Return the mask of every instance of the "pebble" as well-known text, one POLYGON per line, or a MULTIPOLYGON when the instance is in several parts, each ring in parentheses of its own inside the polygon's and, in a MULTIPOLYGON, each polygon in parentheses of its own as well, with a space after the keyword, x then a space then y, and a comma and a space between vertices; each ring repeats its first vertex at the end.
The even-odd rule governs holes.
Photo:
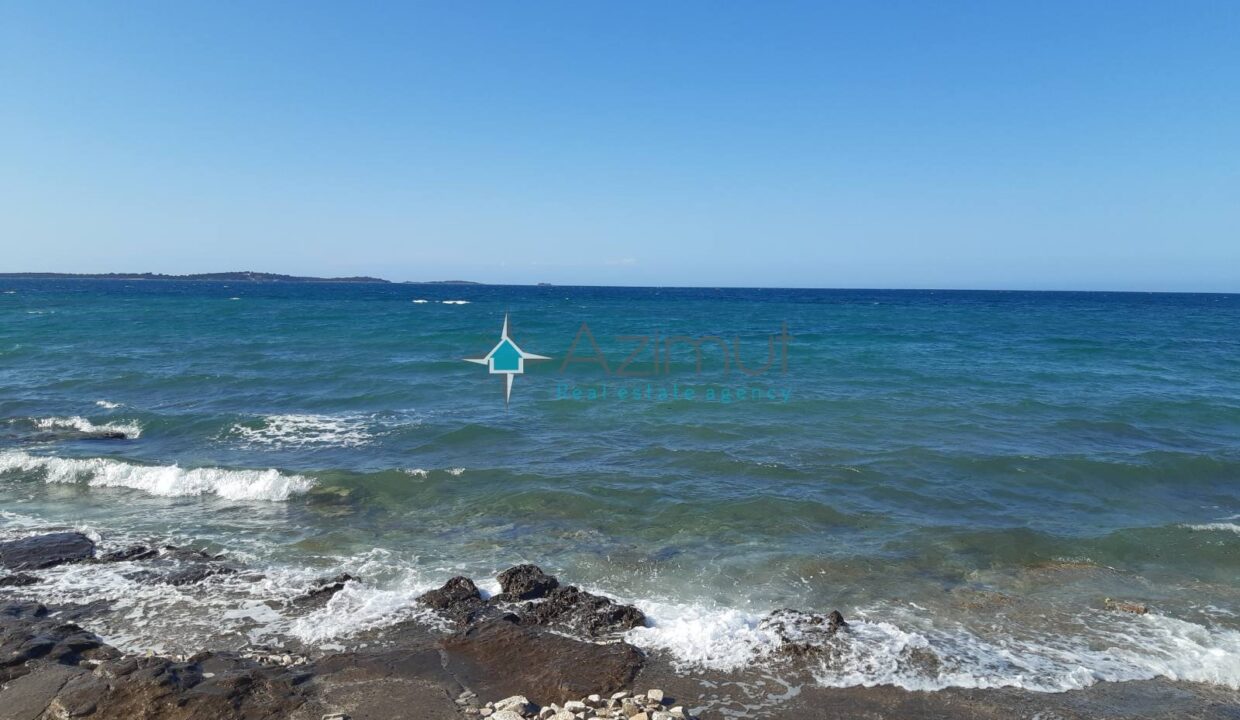
MULTIPOLYGON (((555 702, 541 708, 524 696, 517 695, 493 702, 489 702, 480 711, 471 707, 465 712, 496 720, 697 720, 680 704, 665 710, 664 704, 670 705, 674 700, 659 689, 651 689, 644 693, 631 694, 624 691, 616 692, 606 699, 601 694, 591 694, 580 700, 569 700, 561 704, 555 702)), ((478 701, 470 700, 471 705, 478 701)))

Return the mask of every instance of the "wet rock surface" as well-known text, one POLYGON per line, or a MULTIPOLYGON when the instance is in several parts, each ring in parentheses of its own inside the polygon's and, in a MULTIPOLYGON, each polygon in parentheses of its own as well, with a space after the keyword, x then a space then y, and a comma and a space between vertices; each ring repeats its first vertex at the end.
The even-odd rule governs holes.
POLYGON ((504 619, 487 620, 445 639, 442 644, 445 656, 445 668, 465 685, 482 694, 500 696, 522 693, 541 705, 569 700, 593 692, 614 691, 629 685, 643 666, 643 656, 635 647, 623 642, 600 644, 579 641, 538 628, 522 626, 504 619))
POLYGON ((55 617, 45 606, 36 603, 11 603, 0 607, 0 683, 0 717, 58 718, 88 717, 97 720, 130 720, 140 718, 167 718, 171 720, 284 718, 307 702, 301 687, 308 676, 288 668, 268 666, 230 654, 204 653, 182 662, 162 657, 128 657, 77 625, 55 617))
POLYGON ((538 566, 526 564, 505 570, 498 577, 502 592, 484 601, 475 583, 467 577, 455 577, 439 588, 423 595, 417 599, 459 625, 469 626, 477 622, 504 617, 520 625, 552 627, 579 636, 595 639, 618 634, 645 624, 645 615, 634 606, 619 604, 608 598, 560 584, 557 578, 546 573, 538 566))
POLYGON ((59 532, 38 535, 0 543, 0 565, 11 570, 33 570, 49 568, 68 563, 81 562, 93 558, 95 551, 95 544, 84 534, 77 532, 59 532))

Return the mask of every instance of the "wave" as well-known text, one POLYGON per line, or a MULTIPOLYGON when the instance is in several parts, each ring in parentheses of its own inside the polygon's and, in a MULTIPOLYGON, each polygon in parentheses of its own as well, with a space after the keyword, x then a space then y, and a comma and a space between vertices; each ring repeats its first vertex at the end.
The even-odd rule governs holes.
POLYGON ((123 406, 121 403, 117 403, 106 400, 98 400, 95 404, 99 407, 106 409, 116 409, 123 406))
POLYGON ((302 448, 319 446, 328 447, 358 447, 369 443, 375 438, 369 427, 370 417, 361 415, 278 414, 262 417, 256 426, 253 422, 234 424, 229 432, 248 444, 269 446, 302 448))
POLYGON ((1212 522, 1214 523, 1194 524, 1188 524, 1181 526, 1192 530, 1203 531, 1229 531, 1235 533, 1240 534, 1240 524, 1228 522, 1212 522))
POLYGON ((218 468, 182 468, 176 465, 164 466, 146 466, 105 458, 65 458, 35 455, 19 451, 0 452, 0 474, 20 472, 43 474, 46 483, 73 483, 84 482, 91 487, 116 487, 132 489, 167 497, 214 495, 230 500, 257 501, 284 501, 295 495, 309 491, 314 485, 313 479, 299 475, 286 475, 274 469, 260 470, 238 470, 218 468))
POLYGON ((96 424, 81 416, 63 417, 32 418, 31 423, 40 430, 66 430, 89 434, 119 433, 128 439, 135 439, 140 437, 142 430, 141 425, 135 421, 96 424))
POLYGON ((470 304, 470 301, 466 300, 444 300, 440 302, 443 304, 452 304, 459 305, 470 304))

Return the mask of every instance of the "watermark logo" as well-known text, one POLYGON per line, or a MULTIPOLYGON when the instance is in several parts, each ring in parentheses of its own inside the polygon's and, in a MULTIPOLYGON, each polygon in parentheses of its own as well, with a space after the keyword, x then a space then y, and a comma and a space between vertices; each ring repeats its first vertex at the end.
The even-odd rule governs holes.
POLYGON ((510 399, 514 377, 524 373, 524 364, 526 360, 550 360, 550 357, 525 352, 513 341, 509 334, 509 320, 507 312, 504 318, 500 341, 485 356, 477 358, 465 358, 464 361, 487 366, 489 373, 503 375, 505 379, 505 402, 507 407, 510 399))

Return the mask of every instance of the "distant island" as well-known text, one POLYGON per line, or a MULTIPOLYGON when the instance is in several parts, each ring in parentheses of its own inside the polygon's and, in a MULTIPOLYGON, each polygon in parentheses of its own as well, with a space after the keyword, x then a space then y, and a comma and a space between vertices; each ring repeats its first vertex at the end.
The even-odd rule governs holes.
POLYGON ((285 275, 279 274, 243 271, 239 272, 206 273, 179 275, 172 275, 156 273, 106 273, 94 274, 72 273, 0 273, 1 279, 92 279, 117 280, 193 281, 260 282, 289 282, 390 283, 388 280, 365 276, 327 278, 285 275))

